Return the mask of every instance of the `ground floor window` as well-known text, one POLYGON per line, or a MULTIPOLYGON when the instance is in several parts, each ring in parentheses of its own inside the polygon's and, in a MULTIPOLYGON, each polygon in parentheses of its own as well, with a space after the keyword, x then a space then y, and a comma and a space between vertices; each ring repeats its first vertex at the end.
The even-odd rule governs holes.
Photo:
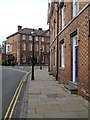
POLYGON ((22 60, 23 63, 27 62, 26 61, 26 55, 23 55, 22 60))

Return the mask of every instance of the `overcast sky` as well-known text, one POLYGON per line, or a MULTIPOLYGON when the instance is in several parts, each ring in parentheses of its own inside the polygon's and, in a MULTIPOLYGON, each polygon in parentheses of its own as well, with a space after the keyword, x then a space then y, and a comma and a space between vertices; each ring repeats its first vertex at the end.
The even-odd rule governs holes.
POLYGON ((0 0, 0 43, 1 45, 2 41, 6 40, 6 37, 16 32, 17 30, 17 26, 20 25, 23 27, 21 28, 26 28, 24 27, 31 28, 35 28, 37 29, 42 27, 44 30, 48 29, 47 20, 47 14, 48 4, 48 0, 0 0))

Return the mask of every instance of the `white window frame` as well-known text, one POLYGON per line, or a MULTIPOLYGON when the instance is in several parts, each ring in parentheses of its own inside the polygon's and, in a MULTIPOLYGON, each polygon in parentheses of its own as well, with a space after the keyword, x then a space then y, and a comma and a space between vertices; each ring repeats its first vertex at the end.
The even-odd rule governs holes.
POLYGON ((29 51, 32 51, 32 44, 29 44, 29 51))
POLYGON ((42 42, 44 42, 44 37, 42 37, 42 42))
POLYGON ((26 61, 26 55, 23 55, 22 58, 22 62, 25 63, 26 61))
POLYGON ((33 39, 31 35, 29 36, 29 40, 33 41, 31 40, 33 39))
POLYGON ((22 35, 22 40, 26 40, 26 35, 22 35))
POLYGON ((26 43, 22 43, 22 50, 25 51, 26 49, 26 43))
POLYGON ((75 17, 79 12, 79 0, 73 0, 73 17, 75 17))
POLYGON ((39 36, 36 36, 36 40, 37 42, 39 38, 37 37, 39 36))
POLYGON ((42 45, 42 52, 44 52, 44 45, 42 45))
POLYGON ((61 8, 62 16, 62 30, 64 28, 65 22, 65 17, 64 6, 61 8))
POLYGON ((36 44, 36 51, 39 51, 39 45, 36 44))
POLYGON ((61 43, 61 68, 64 68, 65 66, 65 43, 61 43))
POLYGON ((10 52, 10 44, 7 44, 6 47, 6 53, 9 52, 10 52))

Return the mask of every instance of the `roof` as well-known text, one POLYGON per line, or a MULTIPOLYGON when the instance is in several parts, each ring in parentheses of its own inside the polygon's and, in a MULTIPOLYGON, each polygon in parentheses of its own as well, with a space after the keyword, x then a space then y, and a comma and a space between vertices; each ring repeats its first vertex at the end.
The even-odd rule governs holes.
MULTIPOLYGON (((33 29, 31 28, 24 28, 19 31, 7 37, 7 39, 15 35, 20 34, 31 34, 32 31, 33 33, 33 29)), ((41 35, 47 30, 35 29, 34 30, 36 34, 37 35, 41 35)))

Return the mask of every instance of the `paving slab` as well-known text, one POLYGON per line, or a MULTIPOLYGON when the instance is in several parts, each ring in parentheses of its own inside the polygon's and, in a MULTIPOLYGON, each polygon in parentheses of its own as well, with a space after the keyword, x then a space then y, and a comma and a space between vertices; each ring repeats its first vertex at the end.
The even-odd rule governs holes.
POLYGON ((78 95, 73 95, 68 93, 64 88, 63 84, 59 84, 55 79, 53 76, 49 75, 47 67, 43 67, 43 69, 42 70, 36 69, 35 72, 35 80, 30 80, 30 82, 28 94, 28 103, 27 118, 68 118, 88 118, 88 102, 87 100, 83 98, 78 95))

